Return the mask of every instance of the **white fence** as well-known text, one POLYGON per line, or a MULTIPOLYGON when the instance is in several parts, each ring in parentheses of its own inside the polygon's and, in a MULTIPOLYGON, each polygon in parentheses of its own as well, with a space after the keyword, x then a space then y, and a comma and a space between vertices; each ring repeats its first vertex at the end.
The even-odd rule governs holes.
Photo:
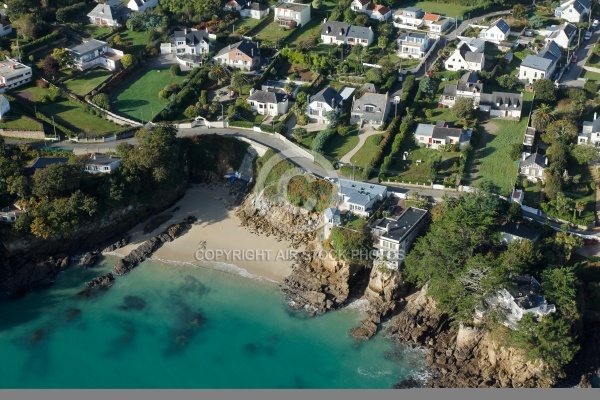
POLYGON ((438 44, 441 36, 437 36, 435 41, 429 50, 421 60, 417 67, 407 71, 414 74, 418 72, 422 66, 427 60, 433 51, 436 50, 438 44))

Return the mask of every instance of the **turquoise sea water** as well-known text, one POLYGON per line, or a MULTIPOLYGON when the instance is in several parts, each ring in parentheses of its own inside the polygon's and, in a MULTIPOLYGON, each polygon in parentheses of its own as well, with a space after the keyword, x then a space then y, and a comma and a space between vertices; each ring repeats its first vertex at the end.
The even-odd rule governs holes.
POLYGON ((78 298, 75 294, 83 288, 83 282, 109 269, 115 261, 108 259, 101 266, 86 270, 73 268, 63 273, 52 287, 30 293, 19 299, 0 303, 0 388, 388 388, 406 376, 420 373, 422 366, 422 354, 415 350, 405 350, 379 334, 369 342, 358 343, 346 334, 361 318, 358 310, 341 310, 310 319, 287 308, 283 296, 275 285, 216 271, 189 266, 173 265, 151 261, 142 264, 125 277, 120 277, 109 291, 90 299, 78 298))

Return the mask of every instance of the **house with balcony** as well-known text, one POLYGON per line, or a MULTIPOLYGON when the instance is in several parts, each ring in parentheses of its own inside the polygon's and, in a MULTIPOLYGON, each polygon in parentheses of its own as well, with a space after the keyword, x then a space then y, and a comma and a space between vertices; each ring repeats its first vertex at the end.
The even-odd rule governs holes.
POLYGON ((333 87, 326 87, 313 96, 309 96, 307 100, 307 113, 310 122, 315 122, 319 124, 328 124, 329 120, 327 116, 328 112, 333 112, 340 113, 342 109, 343 99, 341 95, 333 87))
POLYGON ((170 37, 168 43, 161 43, 161 54, 173 54, 178 62, 182 65, 187 66, 191 68, 201 66, 205 60, 212 46, 209 40, 209 35, 207 30, 201 30, 184 28, 186 29, 174 31, 170 37))
POLYGON ((446 70, 453 71, 467 70, 468 71, 479 71, 483 70, 485 63, 485 56, 483 52, 475 52, 471 50, 470 46, 463 42, 461 42, 452 54, 448 57, 444 63, 446 70))
POLYGON ((557 7, 555 8, 554 15, 558 18, 563 19, 571 23, 577 23, 584 22, 587 20, 592 7, 591 0, 568 0, 563 2, 557 7))
POLYGON ((409 7, 396 11, 393 15, 393 22, 395 27, 400 28, 408 28, 417 29, 421 28, 424 24, 423 19, 425 13, 422 9, 415 7, 409 7))
POLYGON ((472 129, 463 130, 459 128, 455 128, 445 121, 437 121, 436 124, 426 124, 422 123, 418 124, 414 134, 416 142, 421 145, 425 145, 427 148, 438 149, 443 148, 448 145, 452 146, 457 145, 462 148, 471 141, 472 129))
POLYGON ((92 39, 79 45, 68 48, 66 49, 72 53, 74 63, 74 67, 82 71, 98 67, 104 68, 110 71, 118 71, 121 67, 121 60, 124 52, 110 48, 106 42, 101 41, 94 39, 92 39))
POLYGON ((311 4, 287 3, 281 3, 275 7, 274 21, 279 25, 291 28, 301 27, 307 24, 311 18, 311 4))
POLYGON ((251 89, 250 95, 246 101, 249 105, 251 110, 255 111, 259 114, 273 116, 285 114, 288 110, 289 106, 289 102, 287 94, 278 92, 251 89))
POLYGON ((389 94, 364 93, 360 98, 353 100, 351 115, 351 123, 362 124, 370 124, 373 126, 380 126, 386 121, 391 108, 390 103, 389 94))
POLYGON ((321 37, 323 44, 330 44, 341 45, 339 44, 370 46, 374 40, 374 33, 370 27, 361 27, 348 24, 343 22, 333 21, 325 21, 322 26, 321 37))
POLYGON ((430 45, 430 40, 428 35, 424 33, 409 32, 400 35, 397 40, 398 48, 398 56, 402 58, 421 58, 425 56, 430 45))
POLYGON ((109 174, 115 172, 118 168, 122 162, 121 158, 106 154, 94 153, 87 158, 84 163, 84 171, 88 173, 95 174, 109 174))
POLYGON ((235 67, 245 70, 252 70, 256 68, 260 65, 260 51, 257 43, 245 40, 243 40, 227 46, 220 50, 213 59, 214 60, 228 66, 235 67))
POLYGON ((519 322, 525 314, 532 314, 538 319, 557 311, 554 304, 549 304, 545 298, 541 293, 541 284, 533 277, 528 275, 513 278, 515 285, 512 289, 502 289, 485 301, 488 307, 501 309, 506 315, 503 324, 511 329, 516 330, 519 322))
POLYGON ((449 18, 442 16, 438 14, 430 13, 426 13, 423 17, 423 25, 432 32, 440 34, 446 31, 456 20, 449 18))
POLYGON ((569 23, 565 23, 560 25, 555 25, 547 28, 543 31, 539 33, 546 35, 545 42, 547 44, 552 41, 557 44, 560 48, 564 50, 568 48, 571 44, 577 33, 577 28, 573 25, 569 23))
POLYGON ((479 35, 479 38, 483 39, 483 40, 498 44, 507 40, 510 33, 510 27, 503 18, 500 18, 495 21, 488 27, 484 29, 482 29, 479 35))
POLYGON ((528 54, 523 60, 519 68, 519 73, 518 77, 521 81, 531 83, 543 78, 551 79, 553 74, 562 55, 562 51, 558 45, 553 41, 551 41, 536 55, 528 54))
POLYGON ((596 147, 600 147, 600 119, 595 111, 593 121, 584 121, 583 123, 582 132, 578 135, 577 144, 586 145, 592 145, 596 147))
POLYGON ((143 12, 149 9, 157 7, 158 3, 158 0, 129 0, 126 7, 133 11, 139 12, 143 12))
POLYGON ((548 165, 548 158, 536 152, 531 154, 523 153, 522 158, 519 164, 519 173, 522 178, 535 182, 540 180, 544 180, 544 172, 548 165))
POLYGON ((400 216, 395 218, 385 217, 378 221, 373 229, 374 243, 377 259, 374 265, 383 265, 388 268, 393 270, 397 270, 402 266, 404 258, 409 251, 414 241, 429 220, 429 214, 427 210, 412 207, 408 207, 400 216))
POLYGON ((91 24, 112 27, 118 27, 124 24, 127 19, 129 14, 131 11, 121 3, 107 4, 99 4, 87 14, 87 16, 91 24))
POLYGON ((15 88, 31 81, 32 77, 32 68, 14 59, 9 59, 0 61, 0 93, 2 93, 9 89, 15 88))

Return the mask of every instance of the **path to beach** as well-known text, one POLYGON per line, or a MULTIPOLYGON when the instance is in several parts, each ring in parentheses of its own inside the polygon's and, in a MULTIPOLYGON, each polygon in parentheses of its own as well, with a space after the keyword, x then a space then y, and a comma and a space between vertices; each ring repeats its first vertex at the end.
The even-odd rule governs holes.
POLYGON ((159 233, 172 223, 180 222, 188 215, 195 215, 199 220, 188 232, 172 242, 165 243, 160 249, 155 252, 153 258, 168 261, 189 263, 244 274, 238 267, 252 275, 279 282, 291 272, 290 253, 292 249, 288 241, 280 241, 272 236, 257 235, 240 226, 240 220, 235 216, 228 188, 214 185, 195 185, 188 189, 184 197, 170 209, 163 211, 159 215, 173 215, 170 219, 151 232, 144 233, 144 228, 152 218, 139 224, 130 231, 131 237, 131 244, 113 252, 123 257, 144 241, 159 233))

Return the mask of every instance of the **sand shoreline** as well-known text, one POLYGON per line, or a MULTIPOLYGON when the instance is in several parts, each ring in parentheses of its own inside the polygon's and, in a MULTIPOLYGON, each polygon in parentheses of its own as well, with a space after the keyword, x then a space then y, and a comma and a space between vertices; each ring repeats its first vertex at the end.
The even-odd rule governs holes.
POLYGON ((278 239, 272 236, 258 235, 252 233, 240 225, 239 219, 235 214, 235 208, 228 187, 221 185, 202 185, 192 185, 180 200, 172 207, 135 226, 129 233, 131 237, 130 244, 107 254, 123 257, 146 240, 158 234, 171 224, 179 222, 189 215, 194 215, 198 220, 189 231, 171 242, 165 243, 154 254, 152 259, 169 263, 180 263, 224 271, 247 277, 263 279, 274 282, 280 282, 291 273, 291 257, 293 250, 290 242, 278 239), (149 221, 160 215, 172 215, 170 219, 151 232, 144 233, 144 228, 149 221))

